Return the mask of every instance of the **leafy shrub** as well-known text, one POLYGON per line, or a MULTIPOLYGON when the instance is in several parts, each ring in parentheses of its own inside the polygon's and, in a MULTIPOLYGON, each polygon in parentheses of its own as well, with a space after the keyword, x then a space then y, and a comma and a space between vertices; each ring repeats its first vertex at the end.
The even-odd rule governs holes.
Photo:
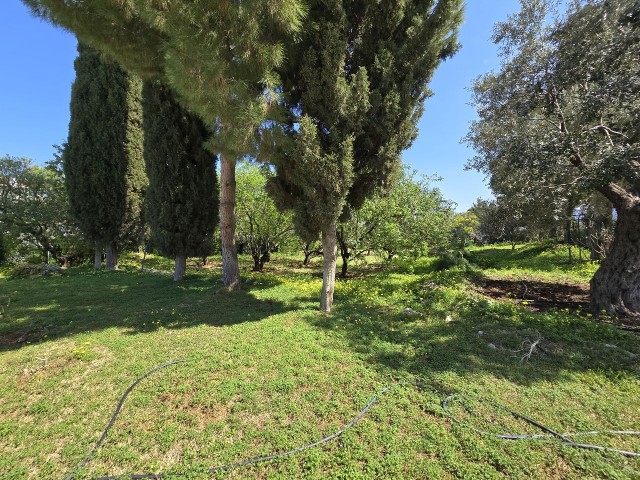
POLYGON ((11 274, 11 278, 31 277, 36 276, 56 274, 61 274, 63 270, 58 265, 42 264, 23 263, 17 265, 13 267, 11 274))
POLYGON ((437 271, 441 271, 448 270, 454 268, 459 268, 467 271, 470 267, 470 263, 469 262, 462 252, 448 252, 441 255, 434 263, 434 269, 437 271))

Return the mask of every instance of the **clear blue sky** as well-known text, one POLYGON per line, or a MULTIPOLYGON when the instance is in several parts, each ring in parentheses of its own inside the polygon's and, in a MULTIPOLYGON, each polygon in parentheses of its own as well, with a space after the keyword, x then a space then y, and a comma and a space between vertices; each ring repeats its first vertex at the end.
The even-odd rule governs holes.
MULTIPOLYGON (((64 142, 68 129, 70 88, 74 78, 73 61, 76 55, 76 42, 73 35, 30 16, 26 8, 19 0, 0 0, 0 155, 25 156, 42 163, 52 158, 54 150, 52 145, 64 142)), ((425 113, 419 125, 420 133, 415 143, 404 155, 404 161, 423 174, 437 174, 444 178, 438 185, 446 197, 455 201, 460 212, 467 209, 477 197, 490 197, 490 192, 484 184, 482 175, 476 172, 464 171, 464 164, 473 153, 466 145, 459 144, 476 112, 468 104, 470 97, 468 89, 472 79, 498 65, 495 48, 490 39, 493 24, 504 19, 519 8, 519 0, 467 0, 466 18, 460 36, 463 47, 457 55, 443 64, 436 73, 431 87, 435 95, 427 101, 425 113)))

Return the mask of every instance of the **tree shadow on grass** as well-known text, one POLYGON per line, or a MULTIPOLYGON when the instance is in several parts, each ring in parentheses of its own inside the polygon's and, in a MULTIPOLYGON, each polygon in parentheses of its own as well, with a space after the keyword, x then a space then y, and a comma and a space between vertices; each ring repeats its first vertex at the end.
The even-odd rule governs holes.
POLYGON ((485 372, 521 385, 529 385, 541 381, 553 381, 576 372, 595 370, 615 377, 621 374, 639 376, 640 336, 618 330, 613 327, 562 311, 536 313, 509 302, 494 301, 445 286, 463 281, 465 273, 442 276, 437 284, 422 279, 407 287, 415 295, 414 312, 402 313, 402 307, 376 307, 362 298, 338 297, 332 316, 318 316, 314 322, 318 327, 336 332, 343 336, 351 347, 382 373, 395 377, 429 378, 438 373, 448 372, 466 376, 485 372))
MULTIPOLYGON (((17 349, 27 344, 116 327, 128 336, 162 329, 184 329, 199 325, 224 326, 257 321, 294 308, 276 300, 258 300, 251 293, 251 286, 236 292, 227 292, 216 279, 203 275, 190 275, 180 284, 174 285, 171 278, 143 273, 105 272, 78 269, 61 276, 11 280, 0 283, 0 297, 7 299, 0 322, 0 352, 17 349)), ((270 278, 261 281, 261 287, 277 285, 278 279, 270 278)))

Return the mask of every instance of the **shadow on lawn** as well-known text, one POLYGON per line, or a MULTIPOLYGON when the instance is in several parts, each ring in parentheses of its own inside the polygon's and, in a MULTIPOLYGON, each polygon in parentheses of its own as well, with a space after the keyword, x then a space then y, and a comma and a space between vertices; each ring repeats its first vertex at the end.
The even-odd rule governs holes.
MULTIPOLYGON (((124 334, 133 335, 156 330, 160 328, 179 329, 201 325, 224 326, 257 321, 293 308, 275 300, 258 300, 251 293, 253 286, 248 285, 240 292, 227 292, 218 279, 203 275, 189 275, 182 284, 174 285, 170 277, 138 273, 77 270, 62 276, 12 280, 0 284, 0 296, 9 299, 0 322, 0 352, 17 349, 26 344, 115 327, 122 329, 124 334)), ((277 279, 261 279, 261 288, 278 285, 277 279)))
POLYGON ((428 379, 434 374, 448 372, 466 376, 485 372, 521 385, 527 385, 540 381, 552 381, 575 372, 596 370, 615 377, 625 372, 633 376, 640 374, 640 336, 620 331, 612 327, 562 311, 535 313, 508 302, 498 302, 476 297, 472 297, 426 282, 430 287, 424 291, 425 279, 410 286, 417 296, 421 292, 419 315, 401 314, 401 307, 393 310, 372 307, 365 302, 354 298, 339 298, 332 316, 316 317, 316 326, 342 334, 354 350, 383 373, 397 378, 410 374, 412 378, 428 379), (529 359, 523 358, 532 349, 529 359), (539 340, 534 349, 530 347, 539 340))

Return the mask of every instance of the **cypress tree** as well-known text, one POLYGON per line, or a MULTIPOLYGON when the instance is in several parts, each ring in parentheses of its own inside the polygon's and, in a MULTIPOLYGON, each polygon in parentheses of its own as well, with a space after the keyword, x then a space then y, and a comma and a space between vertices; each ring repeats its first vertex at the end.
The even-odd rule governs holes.
POLYGON ((293 209, 296 229, 305 241, 315 239, 320 232, 323 240, 324 266, 321 310, 331 311, 337 254, 336 225, 340 217, 347 218, 350 210, 360 208, 366 198, 389 187, 391 174, 400 166, 400 153, 410 146, 417 134, 417 123, 423 110, 423 103, 430 94, 427 85, 440 62, 455 53, 458 47, 457 31, 462 19, 462 0, 418 0, 379 2, 343 0, 316 0, 311 3, 310 24, 281 75, 291 116, 283 132, 292 139, 292 148, 281 141, 273 157, 277 172, 268 189, 280 207, 293 209))
POLYGON ((124 71, 116 64, 107 60, 95 50, 79 42, 78 49, 79 55, 75 61, 76 79, 72 87, 69 137, 63 153, 63 166, 72 212, 86 238, 94 244, 96 249, 95 266, 99 269, 102 249, 106 249, 106 268, 116 269, 118 251, 137 240, 141 225, 141 212, 143 191, 146 185, 146 176, 144 172, 141 94, 143 85, 140 80, 124 71))
POLYGON ((156 82, 144 82, 143 93, 144 123, 144 156, 149 182, 146 194, 145 213, 152 232, 152 242, 163 255, 175 257, 174 281, 181 281, 184 275, 187 256, 205 256, 211 253, 213 231, 218 220, 217 209, 217 184, 215 168, 215 157, 203 148, 209 134, 200 118, 181 107, 171 89, 156 82))
POLYGON ((79 39, 95 47, 145 79, 158 79, 175 90, 189 110, 199 114, 209 128, 217 133, 210 143, 212 150, 220 154, 220 224, 223 265, 223 281, 228 288, 241 288, 235 241, 235 167, 237 159, 255 155, 259 141, 257 132, 270 127, 279 94, 279 81, 274 70, 285 62, 284 47, 302 28, 306 10, 302 0, 248 0, 240 2, 195 2, 191 0, 160 2, 152 0, 71 2, 56 0, 22 0, 34 14, 73 31, 79 39))

